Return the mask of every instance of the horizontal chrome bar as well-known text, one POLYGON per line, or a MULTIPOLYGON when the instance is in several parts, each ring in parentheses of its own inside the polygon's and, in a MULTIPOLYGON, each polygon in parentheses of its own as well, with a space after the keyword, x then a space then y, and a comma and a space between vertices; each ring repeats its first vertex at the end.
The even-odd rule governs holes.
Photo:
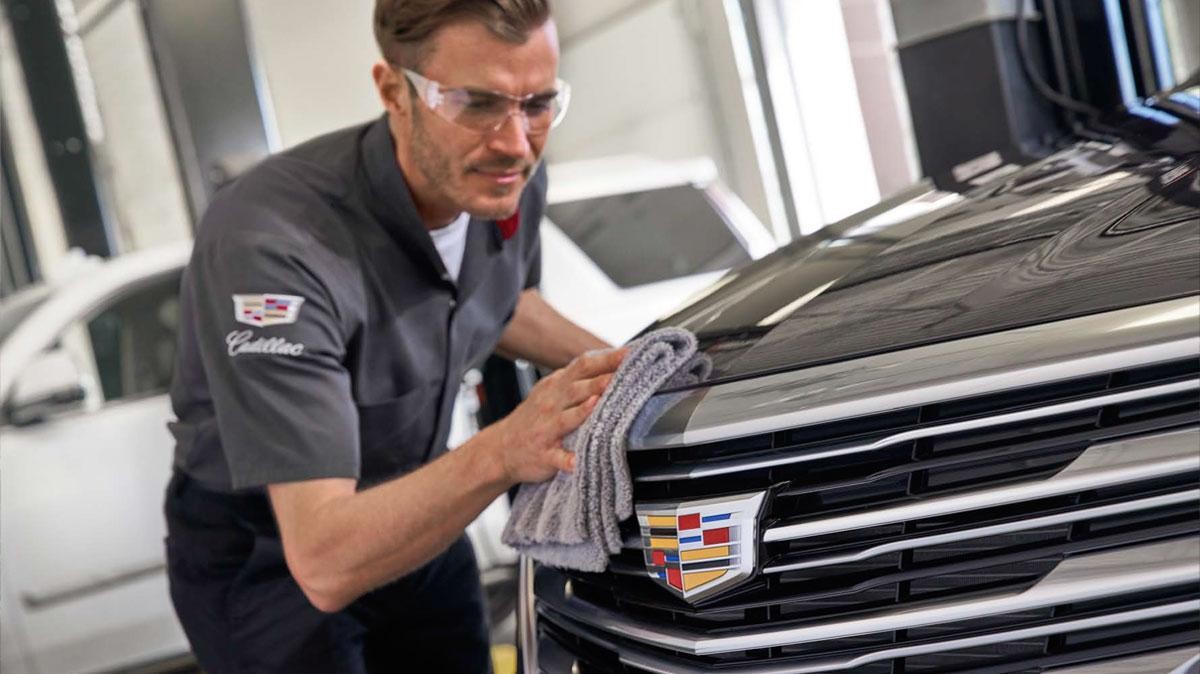
POLYGON ((1046 674, 1195 674, 1200 671, 1200 648, 1193 646, 1126 658, 1122 658, 1062 669, 1047 670, 1046 674))
MULTIPOLYGON (((974 636, 875 650, 851 657, 825 659, 793 664, 779 663, 727 667, 720 670, 723 674, 816 674, 846 670, 893 659, 972 648, 994 644, 1127 624, 1179 615, 1194 614, 1200 610, 1200 599, 1053 623, 974 636)), ((670 660, 645 648, 618 644, 608 635, 560 616, 549 609, 538 612, 546 619, 562 625, 572 633, 615 652, 622 663, 660 674, 706 674, 713 669, 691 666, 675 660, 670 660)), ((1124 673, 1150 671, 1139 669, 1125 669, 1124 673)), ((1186 657, 1174 661, 1183 662, 1186 657)))
POLYGON ((1162 434, 1123 439, 1091 446, 1065 468, 1050 478, 950 496, 936 497, 897 506, 770 528, 762 535, 765 542, 791 540, 997 506, 1195 471, 1200 469, 1200 429, 1191 428, 1162 434))
POLYGON ((634 478, 641 483, 705 477, 807 462, 873 451, 904 442, 943 435, 981 429, 1104 407, 1111 405, 1185 392, 1200 390, 1200 379, 1196 379, 1111 394, 986 417, 914 429, 888 435, 866 443, 856 443, 812 449, 785 451, 773 455, 727 459, 718 461, 679 463, 663 468, 642 471, 634 478))
POLYGON ((700 655, 782 646, 973 619, 995 615, 1190 584, 1200 583, 1200 540, 1185 538, 1065 559, 1037 583, 1022 591, 939 603, 908 609, 884 611, 845 620, 834 620, 798 626, 732 630, 714 636, 698 630, 635 619, 591 604, 567 593, 560 576, 544 568, 535 583, 538 599, 556 612, 591 627, 654 646, 700 655))
MULTIPOLYGON (((630 438, 631 450, 673 447, 726 440, 938 402, 1015 389, 1186 358, 1200 356, 1200 339, 1195 326, 1200 314, 1200 297, 1194 296, 956 340, 694 389, 683 394, 661 394, 674 402, 652 424, 644 435, 630 438)), ((650 403, 648 413, 662 407, 650 403)))
POLYGON ((31 611, 46 609, 62 604, 78 600, 84 597, 142 581, 148 578, 166 574, 167 568, 163 561, 155 560, 145 562, 127 569, 110 573, 103 576, 62 587, 41 591, 21 593, 21 601, 23 606, 31 611))
POLYGON ((857 562, 891 553, 954 542, 1025 531, 1042 527, 1088 520, 1191 502, 1200 502, 1200 489, 1198 489, 1071 511, 1048 516, 1028 518, 1005 523, 931 535, 907 538, 869 547, 855 552, 809 559, 799 562, 769 566, 763 569, 763 573, 775 573, 857 562))

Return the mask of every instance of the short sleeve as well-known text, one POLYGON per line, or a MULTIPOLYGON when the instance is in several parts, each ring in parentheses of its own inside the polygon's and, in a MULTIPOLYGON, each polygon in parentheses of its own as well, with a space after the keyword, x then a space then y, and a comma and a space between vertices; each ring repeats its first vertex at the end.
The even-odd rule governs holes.
POLYGON ((234 489, 318 478, 358 478, 360 468, 358 418, 345 361, 347 333, 335 295, 330 271, 321 267, 322 248, 299 237, 259 229, 230 227, 198 244, 184 282, 192 285, 196 317, 196 338, 213 402, 220 440, 234 489))

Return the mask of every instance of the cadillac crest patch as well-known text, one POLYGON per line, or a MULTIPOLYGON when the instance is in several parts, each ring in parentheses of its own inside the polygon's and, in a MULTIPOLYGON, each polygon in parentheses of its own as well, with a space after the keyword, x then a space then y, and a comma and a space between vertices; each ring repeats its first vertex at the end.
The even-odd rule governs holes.
POLYGON ((271 294, 233 294, 235 320, 241 323, 258 327, 295 323, 305 298, 293 295, 271 294))

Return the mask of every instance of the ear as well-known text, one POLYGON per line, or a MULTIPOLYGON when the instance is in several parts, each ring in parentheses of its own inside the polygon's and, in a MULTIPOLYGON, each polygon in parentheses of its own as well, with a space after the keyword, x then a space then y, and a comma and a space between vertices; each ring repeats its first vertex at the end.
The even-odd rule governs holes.
POLYGON ((402 76, 386 62, 381 60, 373 65, 371 72, 378 95, 383 106, 389 113, 402 116, 406 115, 410 97, 404 95, 405 82, 402 76))

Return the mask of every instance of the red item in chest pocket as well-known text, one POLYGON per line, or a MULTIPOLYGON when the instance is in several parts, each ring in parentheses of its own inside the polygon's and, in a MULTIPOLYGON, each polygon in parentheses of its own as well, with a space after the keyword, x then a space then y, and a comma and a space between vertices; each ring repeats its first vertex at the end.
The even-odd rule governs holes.
POLYGON ((512 216, 496 222, 497 227, 503 239, 506 240, 511 239, 516 233, 519 226, 520 213, 518 209, 512 216))

